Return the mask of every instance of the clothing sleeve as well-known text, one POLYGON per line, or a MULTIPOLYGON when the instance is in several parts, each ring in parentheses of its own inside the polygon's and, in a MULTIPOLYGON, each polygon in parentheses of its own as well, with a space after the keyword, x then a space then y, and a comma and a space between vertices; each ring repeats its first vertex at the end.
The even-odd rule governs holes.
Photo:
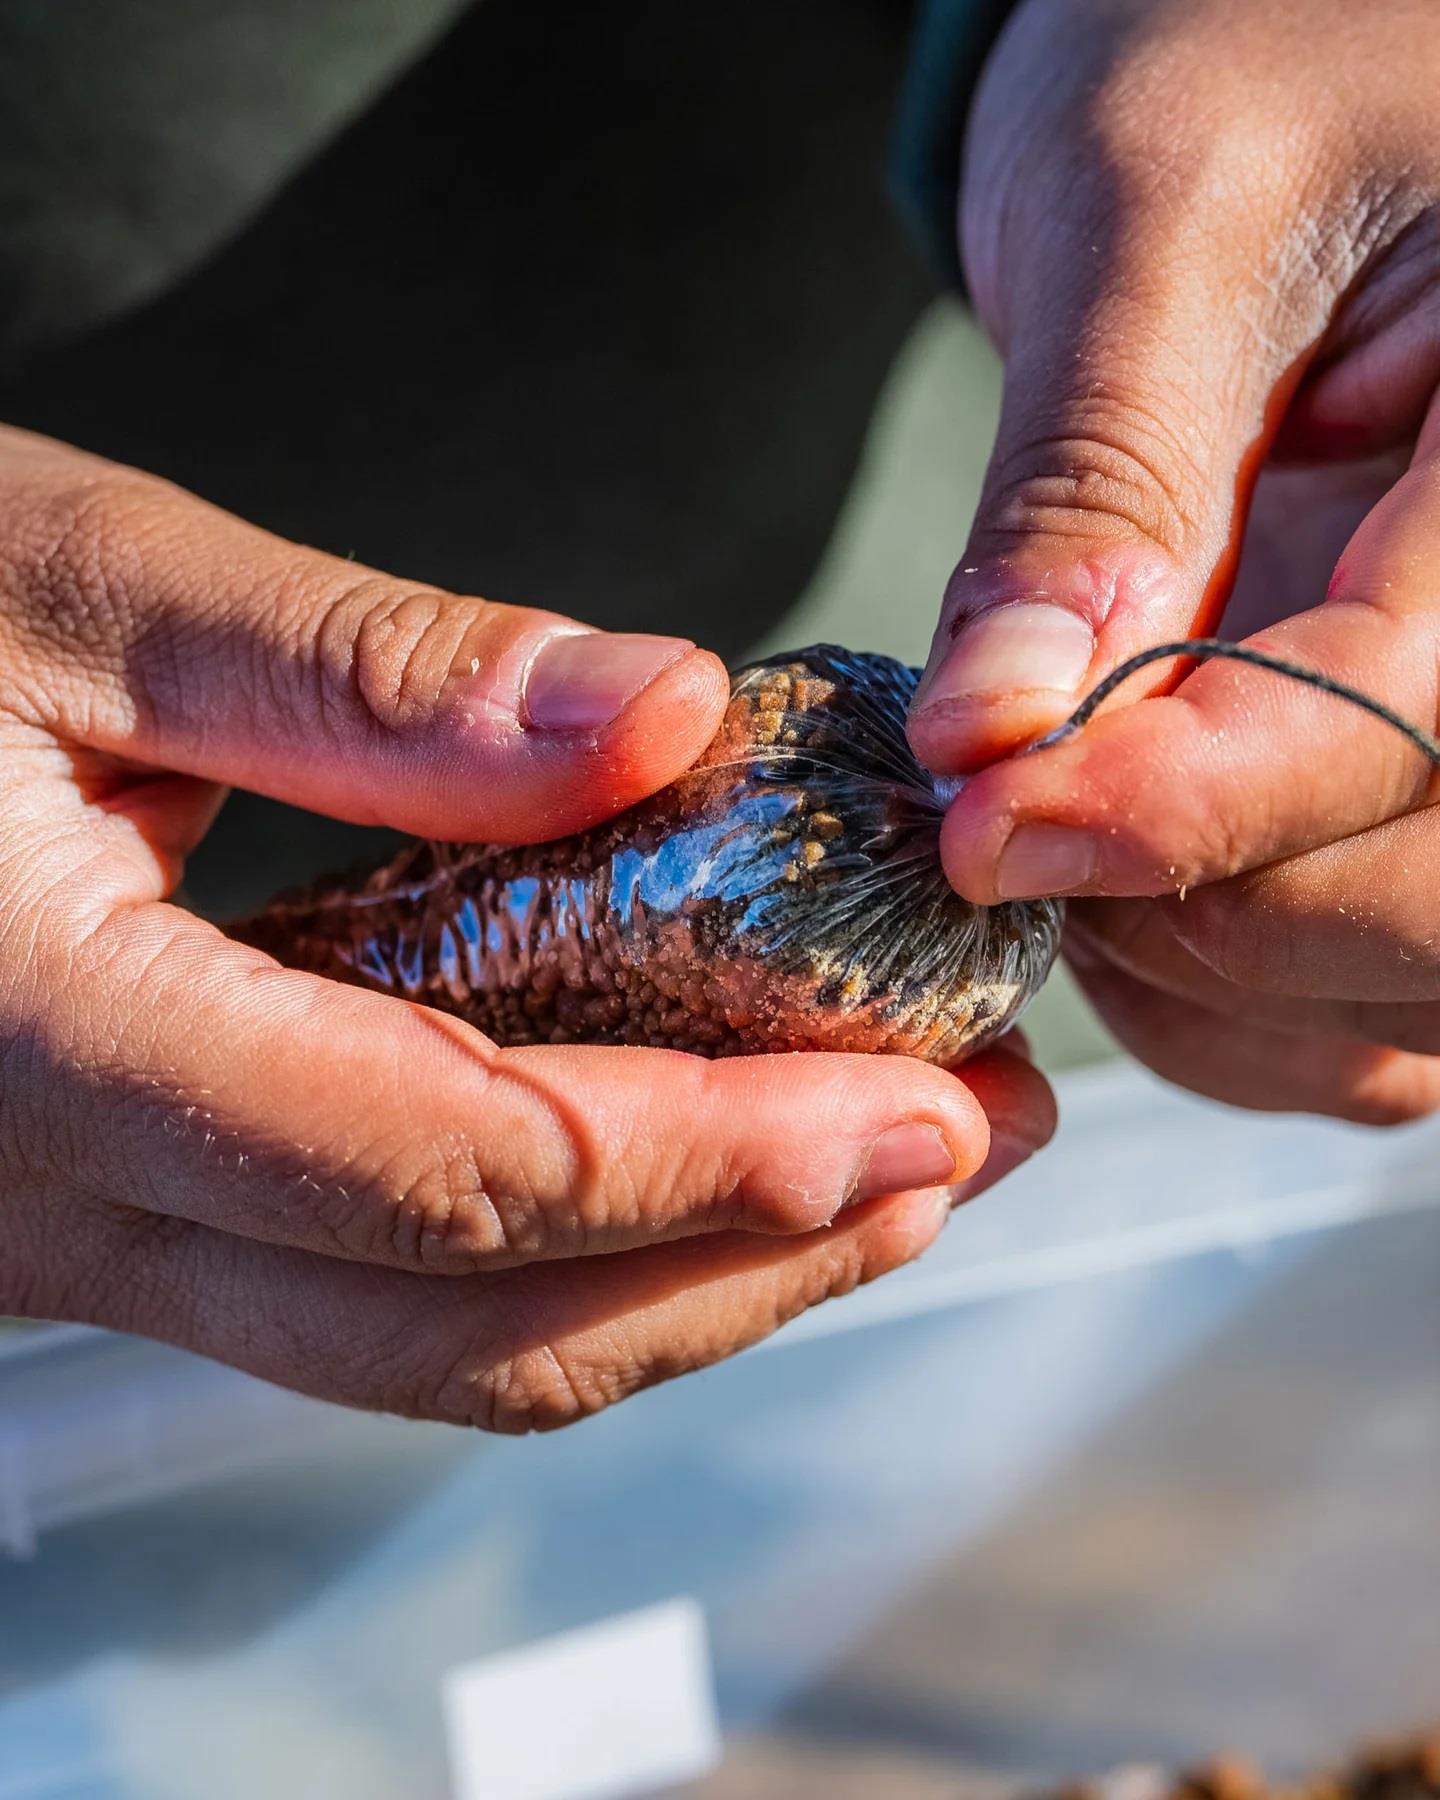
POLYGON ((957 204, 964 133, 970 103, 984 63, 1016 0, 919 0, 890 156, 889 182, 894 202, 938 279, 946 285, 963 291, 964 285, 957 240, 957 204))

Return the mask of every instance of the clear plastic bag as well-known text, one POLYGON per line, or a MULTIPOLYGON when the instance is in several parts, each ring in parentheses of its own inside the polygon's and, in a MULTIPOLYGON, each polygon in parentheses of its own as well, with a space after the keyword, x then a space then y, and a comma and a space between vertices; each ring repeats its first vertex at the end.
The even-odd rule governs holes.
POLYGON ((456 1012, 503 1044, 590 1042, 658 1045, 708 1055, 813 1049, 898 1052, 947 1063, 1006 1028, 1040 987, 1057 952, 1062 908, 1050 901, 974 907, 949 888, 937 854, 940 819, 954 788, 927 775, 908 748, 904 721, 918 673, 889 658, 821 645, 739 669, 722 728, 696 767, 650 800, 579 836, 521 849, 417 841, 384 867, 279 899, 236 931, 286 962, 456 1012))

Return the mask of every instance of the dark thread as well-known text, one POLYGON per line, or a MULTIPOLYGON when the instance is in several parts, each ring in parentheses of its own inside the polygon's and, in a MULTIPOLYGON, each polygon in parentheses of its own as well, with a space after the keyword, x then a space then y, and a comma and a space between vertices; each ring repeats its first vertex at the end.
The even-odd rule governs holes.
POLYGON ((1029 747, 1036 751, 1054 746, 1084 727, 1107 697, 1136 672, 1154 662, 1175 657, 1187 658, 1199 662, 1221 658, 1249 664, 1297 681, 1355 705, 1395 729, 1436 766, 1440 768, 1440 741, 1372 696, 1314 670, 1248 646, 1214 638, 1205 638, 1154 645, 1122 662, 1087 695, 1068 720, 1029 747))

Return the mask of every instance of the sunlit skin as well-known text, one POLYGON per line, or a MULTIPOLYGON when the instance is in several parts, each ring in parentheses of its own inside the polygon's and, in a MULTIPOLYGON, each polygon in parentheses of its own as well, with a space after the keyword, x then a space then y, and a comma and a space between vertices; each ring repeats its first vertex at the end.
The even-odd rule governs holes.
POLYGON ((1098 1010, 1127 1047, 1168 1078, 1236 1103, 1402 1122, 1440 1104, 1440 841, 1433 770, 1385 726, 1318 693, 1225 663, 1145 670, 1079 737, 1032 757, 1007 754, 1061 721, 1099 677, 1145 645, 1219 629, 1366 689, 1429 730, 1440 713, 1440 336, 1440 32, 1433 0, 1022 0, 991 60, 971 117, 959 230, 978 314, 1006 358, 1003 417, 973 535, 950 586, 910 736, 935 769, 977 772, 947 819, 943 854, 966 897, 1072 893, 1069 955, 1098 1010))
POLYGON ((577 829, 648 793, 685 769, 709 740, 729 690, 721 665, 683 640, 607 638, 550 615, 437 592, 284 543, 158 481, 21 432, 0 430, 0 1312, 98 1322, 168 1339, 309 1392, 352 1403, 510 1431, 566 1424, 655 1381, 722 1358, 803 1309, 912 1259, 936 1237, 951 1207, 1022 1161, 1053 1129, 1051 1095, 1016 1039, 953 1075, 906 1058, 803 1055, 706 1061, 659 1050, 565 1047, 500 1051, 458 1020, 278 966, 165 900, 231 782, 346 818, 448 837, 515 841, 577 829))

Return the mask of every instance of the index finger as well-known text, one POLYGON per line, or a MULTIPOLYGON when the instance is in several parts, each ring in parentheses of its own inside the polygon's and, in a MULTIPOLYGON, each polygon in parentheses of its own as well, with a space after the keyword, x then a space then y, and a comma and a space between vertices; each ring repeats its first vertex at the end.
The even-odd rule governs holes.
POLYGON ((61 740, 142 765, 244 787, 335 817, 441 838, 516 843, 565 836, 644 798, 687 769, 714 735, 729 692, 723 665, 685 639, 598 632, 549 612, 440 591, 279 539, 167 483, 23 432, 0 428, 0 706, 61 740))
MULTIPOLYGON (((979 903, 1044 894, 1156 895, 1217 880, 1354 834, 1431 801, 1440 791, 1432 765, 1394 729, 1332 695, 1244 666, 1208 662, 1169 696, 1147 699, 1099 718, 1070 740, 975 776, 951 809, 941 838, 950 880, 968 898, 979 903)), ((1372 695, 1429 732, 1440 710, 1440 447, 1429 448, 1367 518, 1340 561, 1325 603, 1246 642, 1372 695)))

